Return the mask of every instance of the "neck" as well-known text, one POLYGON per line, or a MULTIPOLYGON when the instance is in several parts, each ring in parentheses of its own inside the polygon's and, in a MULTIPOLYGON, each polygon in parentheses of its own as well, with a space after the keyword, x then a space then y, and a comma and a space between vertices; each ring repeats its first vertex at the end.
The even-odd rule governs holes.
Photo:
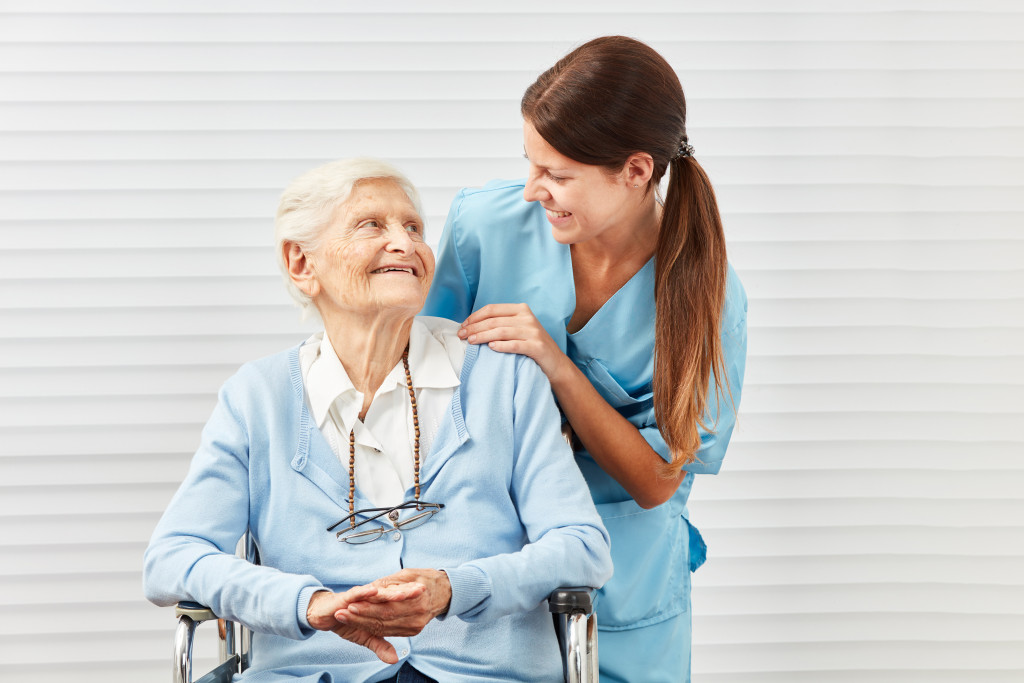
POLYGON ((641 205, 612 230, 607 230, 592 239, 570 245, 574 258, 582 258, 592 268, 609 270, 629 264, 645 263, 654 255, 660 228, 661 208, 652 193, 642 201, 641 205))
POLYGON ((325 319, 325 330, 337 355, 354 387, 363 394, 364 398, 360 419, 364 417, 377 390, 385 378, 401 360, 403 353, 409 342, 413 318, 406 316, 402 317, 377 315, 369 319, 358 316, 336 316, 329 320, 325 319))

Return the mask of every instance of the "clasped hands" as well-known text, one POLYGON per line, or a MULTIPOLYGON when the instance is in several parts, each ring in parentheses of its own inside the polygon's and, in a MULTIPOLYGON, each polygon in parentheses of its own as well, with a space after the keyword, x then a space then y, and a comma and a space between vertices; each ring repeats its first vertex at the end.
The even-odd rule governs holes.
POLYGON ((362 586, 356 586, 340 594, 325 590, 314 593, 307 609, 307 620, 314 629, 332 632, 345 639, 371 650, 381 660, 390 664, 399 662, 395 647, 383 639, 388 636, 408 637, 418 634, 431 620, 447 611, 451 598, 451 588, 447 575, 443 571, 426 569, 404 569, 396 573, 362 586))

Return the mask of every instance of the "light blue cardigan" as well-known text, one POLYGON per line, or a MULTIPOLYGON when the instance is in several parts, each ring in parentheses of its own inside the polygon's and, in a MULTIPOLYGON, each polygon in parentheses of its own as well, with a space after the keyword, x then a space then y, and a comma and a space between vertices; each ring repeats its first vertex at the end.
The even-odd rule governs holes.
MULTIPOLYGON (((348 475, 311 418, 305 403, 297 348, 245 365, 224 385, 189 472, 158 525, 145 555, 144 582, 146 597, 161 606, 188 599, 209 605, 218 615, 245 623, 255 631, 253 668, 244 681, 377 681, 392 675, 404 660, 440 681, 552 681, 561 679, 561 665, 550 616, 542 602, 553 588, 569 585, 601 586, 612 574, 608 535, 593 506, 586 485, 560 433, 559 417, 543 374, 532 360, 470 345, 447 418, 440 424, 431 451, 423 461, 421 501, 444 503, 445 508, 424 526, 357 547, 339 542, 325 528, 347 514, 348 475), (327 632, 313 632, 304 617, 309 597, 319 587, 340 591, 398 571, 403 567, 445 569, 453 587, 448 617, 432 621, 417 637, 390 639, 402 660, 389 667, 367 650, 327 632), (248 527, 260 549, 262 567, 234 557, 236 542, 248 527)), ((355 509, 374 507, 356 488, 355 509)))

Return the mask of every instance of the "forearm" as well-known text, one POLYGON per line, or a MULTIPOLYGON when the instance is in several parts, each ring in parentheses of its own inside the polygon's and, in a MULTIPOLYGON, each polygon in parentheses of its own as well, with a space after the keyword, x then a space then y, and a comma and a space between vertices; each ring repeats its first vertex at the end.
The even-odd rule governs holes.
POLYGON ((311 575, 288 574, 269 567, 258 566, 201 542, 182 537, 165 537, 154 541, 146 552, 144 568, 144 585, 147 598, 157 604, 166 605, 182 600, 192 600, 210 607, 218 616, 239 621, 256 631, 273 633, 295 639, 307 638, 312 633, 303 618, 308 598, 313 589, 322 587, 321 582, 311 575))
POLYGON ((271 567, 257 566, 235 556, 236 543, 249 527, 250 493, 248 464, 249 440, 245 423, 230 406, 231 390, 225 385, 184 482, 169 504, 155 530, 144 558, 144 585, 147 598, 162 606, 182 600, 193 600, 206 605, 221 617, 239 621, 256 630, 298 639, 312 634, 305 621, 305 601, 313 587, 321 587, 321 582, 311 575, 285 573, 271 567))
POLYGON ((567 356, 562 355, 556 371, 549 374, 552 389, 574 433, 598 465, 620 484, 642 508, 651 508, 666 502, 675 493, 685 474, 682 470, 670 478, 662 478, 659 469, 666 461, 652 448, 635 427, 606 402, 586 377, 567 356))
POLYGON ((611 575, 610 559, 607 554, 607 540, 604 530, 593 526, 577 524, 552 530, 539 539, 523 547, 520 551, 485 557, 445 570, 451 580, 452 594, 450 614, 467 621, 488 620, 533 609, 547 597, 552 590, 561 586, 574 585, 600 587, 611 575))

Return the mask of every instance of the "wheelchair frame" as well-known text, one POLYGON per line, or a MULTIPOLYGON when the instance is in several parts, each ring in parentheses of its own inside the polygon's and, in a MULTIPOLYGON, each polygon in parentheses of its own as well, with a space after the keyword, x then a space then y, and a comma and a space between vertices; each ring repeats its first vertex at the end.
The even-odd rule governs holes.
MULTIPOLYGON (((234 674, 244 672, 248 667, 253 632, 241 624, 241 648, 238 647, 234 622, 219 618, 208 608, 193 602, 179 602, 176 607, 177 625, 174 642, 172 683, 230 683, 234 674), (192 680, 192 651, 196 629, 202 622, 215 620, 217 624, 220 664, 196 681, 192 680)), ((548 599, 549 610, 553 615, 563 661, 563 671, 566 683, 598 683, 598 663, 596 617, 593 607, 595 590, 586 588, 561 588, 553 592, 548 599)))
MULTIPOLYGON (((252 643, 252 631, 240 623, 241 643, 236 640, 235 622, 220 618, 208 607, 192 602, 179 602, 176 607, 177 625, 175 633, 172 666, 172 683, 231 683, 233 674, 244 672, 248 668, 252 643), (203 622, 217 620, 220 664, 196 681, 192 680, 192 654, 196 628, 203 622)), ((550 594, 547 603, 553 618, 562 658, 564 679, 568 683, 598 683, 597 619, 595 609, 596 589, 582 587, 558 588, 550 594)), ((259 553, 247 532, 238 543, 238 555, 255 564, 259 564, 259 553)))

